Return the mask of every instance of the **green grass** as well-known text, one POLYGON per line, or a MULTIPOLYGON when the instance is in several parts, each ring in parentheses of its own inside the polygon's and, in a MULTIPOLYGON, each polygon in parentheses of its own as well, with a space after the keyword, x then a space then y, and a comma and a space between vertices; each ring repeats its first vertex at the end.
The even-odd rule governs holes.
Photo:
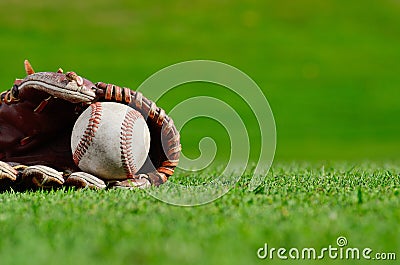
MULTIPOLYGON (((153 198, 144 191, 126 191, 122 190, 94 191, 87 190, 0 194, 0 250, 1 264, 185 264, 277 264, 279 260, 257 260, 256 251, 266 243, 271 247, 299 248, 312 247, 319 249, 330 245, 336 246, 336 237, 344 236, 348 239, 349 247, 370 248, 377 252, 396 252, 399 259, 400 239, 400 169, 397 163, 387 164, 366 163, 355 166, 349 163, 315 164, 284 163, 274 166, 259 189, 253 192, 248 191, 246 187, 251 175, 246 174, 227 195, 209 204, 196 207, 179 207, 168 205, 153 198)), ((172 181, 191 185, 194 180, 178 174, 172 181)), ((310 261, 315 264, 339 264, 326 258, 322 261, 310 261)), ((359 264, 359 261, 350 261, 346 264, 359 264)), ((381 262, 375 264, 395 264, 381 262)))

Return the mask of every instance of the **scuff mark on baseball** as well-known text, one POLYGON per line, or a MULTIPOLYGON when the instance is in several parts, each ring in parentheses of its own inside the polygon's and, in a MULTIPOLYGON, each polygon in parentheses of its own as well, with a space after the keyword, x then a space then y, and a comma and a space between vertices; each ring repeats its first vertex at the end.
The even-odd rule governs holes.
POLYGON ((106 180, 118 180, 132 178, 143 165, 145 163, 150 147, 150 133, 145 120, 139 112, 126 105, 112 102, 97 102, 89 106, 78 118, 73 128, 71 139, 71 146, 74 162, 81 170, 87 172, 106 180))

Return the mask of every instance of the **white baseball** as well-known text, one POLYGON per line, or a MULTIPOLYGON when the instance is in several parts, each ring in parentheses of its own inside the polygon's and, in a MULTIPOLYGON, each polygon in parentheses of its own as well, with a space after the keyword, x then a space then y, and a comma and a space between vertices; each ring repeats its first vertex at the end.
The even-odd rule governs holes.
POLYGON ((71 144, 74 162, 82 170, 107 180, 117 180, 131 178, 143 165, 147 157, 150 147, 150 133, 145 120, 139 112, 126 105, 110 102, 98 102, 90 105, 78 118, 72 131, 71 144))

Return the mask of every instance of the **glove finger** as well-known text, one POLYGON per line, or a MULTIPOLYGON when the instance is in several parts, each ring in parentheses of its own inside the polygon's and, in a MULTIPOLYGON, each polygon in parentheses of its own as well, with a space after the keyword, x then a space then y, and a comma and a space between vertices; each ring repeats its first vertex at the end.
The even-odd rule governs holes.
POLYGON ((62 173, 52 168, 45 166, 39 165, 35 165, 37 166, 32 166, 28 167, 24 170, 22 174, 22 178, 24 182, 29 182, 33 183, 36 187, 43 188, 54 188, 59 187, 64 183, 64 179, 62 173))
POLYGON ((8 164, 4 162, 0 161, 0 180, 8 180, 15 181, 17 178, 18 171, 8 164))
POLYGON ((68 186, 79 188, 85 188, 102 189, 106 188, 106 185, 104 181, 90 174, 83 172, 73 172, 67 179, 65 183, 68 186))
POLYGON ((109 182, 109 188, 119 188, 131 190, 139 188, 139 189, 143 189, 151 187, 151 183, 150 182, 145 174, 140 174, 135 177, 137 178, 129 179, 122 181, 109 182))

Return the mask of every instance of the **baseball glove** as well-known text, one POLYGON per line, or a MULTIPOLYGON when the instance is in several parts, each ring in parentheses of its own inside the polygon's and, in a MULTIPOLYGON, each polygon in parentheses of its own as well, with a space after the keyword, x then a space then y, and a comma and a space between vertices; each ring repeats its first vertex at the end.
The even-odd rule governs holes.
POLYGON ((55 72, 41 72, 35 73, 29 62, 25 61, 26 78, 16 80, 12 88, 1 94, 0 109, 0 190, 22 190, 40 188, 56 188, 64 186, 99 188, 113 187, 126 188, 143 188, 153 185, 157 186, 165 182, 173 173, 178 163, 181 148, 179 133, 168 115, 152 101, 147 99, 139 92, 113 85, 100 82, 95 84, 73 72, 63 73, 62 68, 55 72), (118 102, 129 106, 140 112, 145 119, 149 128, 151 137, 150 151, 145 164, 133 178, 122 181, 110 181, 106 182, 95 176, 79 170, 73 161, 70 142, 73 125, 79 116, 89 105, 99 101, 107 101, 118 102))

